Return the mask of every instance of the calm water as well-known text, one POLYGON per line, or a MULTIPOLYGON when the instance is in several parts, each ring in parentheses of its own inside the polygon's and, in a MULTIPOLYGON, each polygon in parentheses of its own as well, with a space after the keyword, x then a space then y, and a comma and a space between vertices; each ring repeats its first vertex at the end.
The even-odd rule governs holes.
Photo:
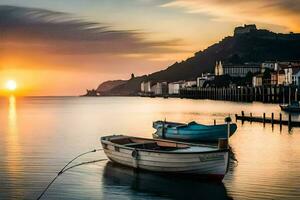
MULTIPOLYGON (((69 97, 63 98, 0 98, 0 199, 35 199, 48 183, 65 164, 76 155, 100 146, 99 139, 103 135, 119 133, 150 138, 153 131, 151 127, 152 121, 160 119, 189 122, 193 120, 207 124, 212 124, 215 118, 220 124, 228 114, 234 115, 242 110, 256 114, 261 114, 265 111, 269 116, 273 111, 277 118, 280 111, 278 105, 256 103, 250 104, 203 100, 199 100, 122 97, 88 98, 69 97)), ((114 165, 107 161, 88 164, 71 169, 59 177, 45 195, 43 199, 182 199, 296 199, 300 199, 300 129, 294 129, 290 134, 284 126, 281 132, 279 126, 268 125, 244 123, 237 122, 239 128, 230 142, 239 164, 231 169, 222 183, 211 183, 173 177, 163 177, 150 173, 135 173, 131 170, 114 165)), ((105 158, 104 152, 98 152, 79 159, 77 163, 105 158)), ((294 119, 300 120, 300 116, 293 116, 294 119)))

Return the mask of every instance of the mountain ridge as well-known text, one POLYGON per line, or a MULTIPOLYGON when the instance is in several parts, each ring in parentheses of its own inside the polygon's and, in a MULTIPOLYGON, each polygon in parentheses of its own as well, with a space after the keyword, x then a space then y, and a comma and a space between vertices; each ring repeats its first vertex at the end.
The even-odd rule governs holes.
POLYGON ((196 52, 192 57, 180 62, 176 62, 165 69, 155 72, 151 74, 133 78, 121 85, 117 86, 106 92, 109 95, 136 95, 139 91, 141 81, 151 81, 155 82, 162 81, 172 82, 182 80, 186 80, 195 79, 205 72, 213 72, 215 62, 221 60, 225 62, 236 63, 274 61, 285 61, 300 60, 300 33, 291 33, 287 34, 281 33, 276 33, 263 29, 255 29, 257 30, 241 34, 234 34, 233 36, 229 36, 201 51, 196 52))

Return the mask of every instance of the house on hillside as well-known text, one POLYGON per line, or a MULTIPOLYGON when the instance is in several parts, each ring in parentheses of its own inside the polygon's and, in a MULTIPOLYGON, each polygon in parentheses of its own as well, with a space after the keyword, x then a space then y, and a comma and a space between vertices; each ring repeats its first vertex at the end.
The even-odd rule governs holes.
POLYGON ((252 74, 257 73, 261 71, 261 63, 249 63, 239 64, 223 63, 220 61, 219 60, 219 65, 218 67, 220 70, 221 68, 224 75, 226 74, 232 77, 246 77, 247 73, 251 72, 252 74))

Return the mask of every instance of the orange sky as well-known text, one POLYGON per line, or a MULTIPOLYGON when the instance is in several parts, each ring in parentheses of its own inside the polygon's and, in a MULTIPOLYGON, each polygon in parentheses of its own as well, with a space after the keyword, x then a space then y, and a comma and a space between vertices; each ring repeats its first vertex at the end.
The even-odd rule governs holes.
POLYGON ((201 0, 141 0, 123 1, 119 0, 109 1, 88 1, 84 3, 78 0, 72 1, 72 6, 68 0, 62 0, 58 2, 48 1, 29 0, 25 2, 14 0, 3 0, 0 4, 0 94, 7 94, 4 87, 6 81, 12 79, 18 83, 18 95, 78 95, 84 93, 86 88, 94 88, 103 81, 111 79, 128 79, 131 73, 138 75, 148 74, 165 68, 176 61, 180 61, 188 57, 227 36, 232 34, 234 27, 246 23, 256 23, 259 28, 266 28, 278 32, 300 31, 300 0, 276 0, 272 1, 262 0, 242 1, 232 0, 228 1, 222 0, 205 1, 201 0))

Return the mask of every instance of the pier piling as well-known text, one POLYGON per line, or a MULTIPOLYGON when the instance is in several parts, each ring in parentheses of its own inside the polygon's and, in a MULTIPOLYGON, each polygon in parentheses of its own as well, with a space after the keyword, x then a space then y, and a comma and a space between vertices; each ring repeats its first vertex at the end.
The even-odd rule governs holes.
POLYGON ((291 118, 291 114, 289 114, 288 121, 288 126, 289 132, 291 130, 292 122, 291 118))
POLYGON ((274 113, 271 114, 271 118, 272 128, 274 125, 274 113))

